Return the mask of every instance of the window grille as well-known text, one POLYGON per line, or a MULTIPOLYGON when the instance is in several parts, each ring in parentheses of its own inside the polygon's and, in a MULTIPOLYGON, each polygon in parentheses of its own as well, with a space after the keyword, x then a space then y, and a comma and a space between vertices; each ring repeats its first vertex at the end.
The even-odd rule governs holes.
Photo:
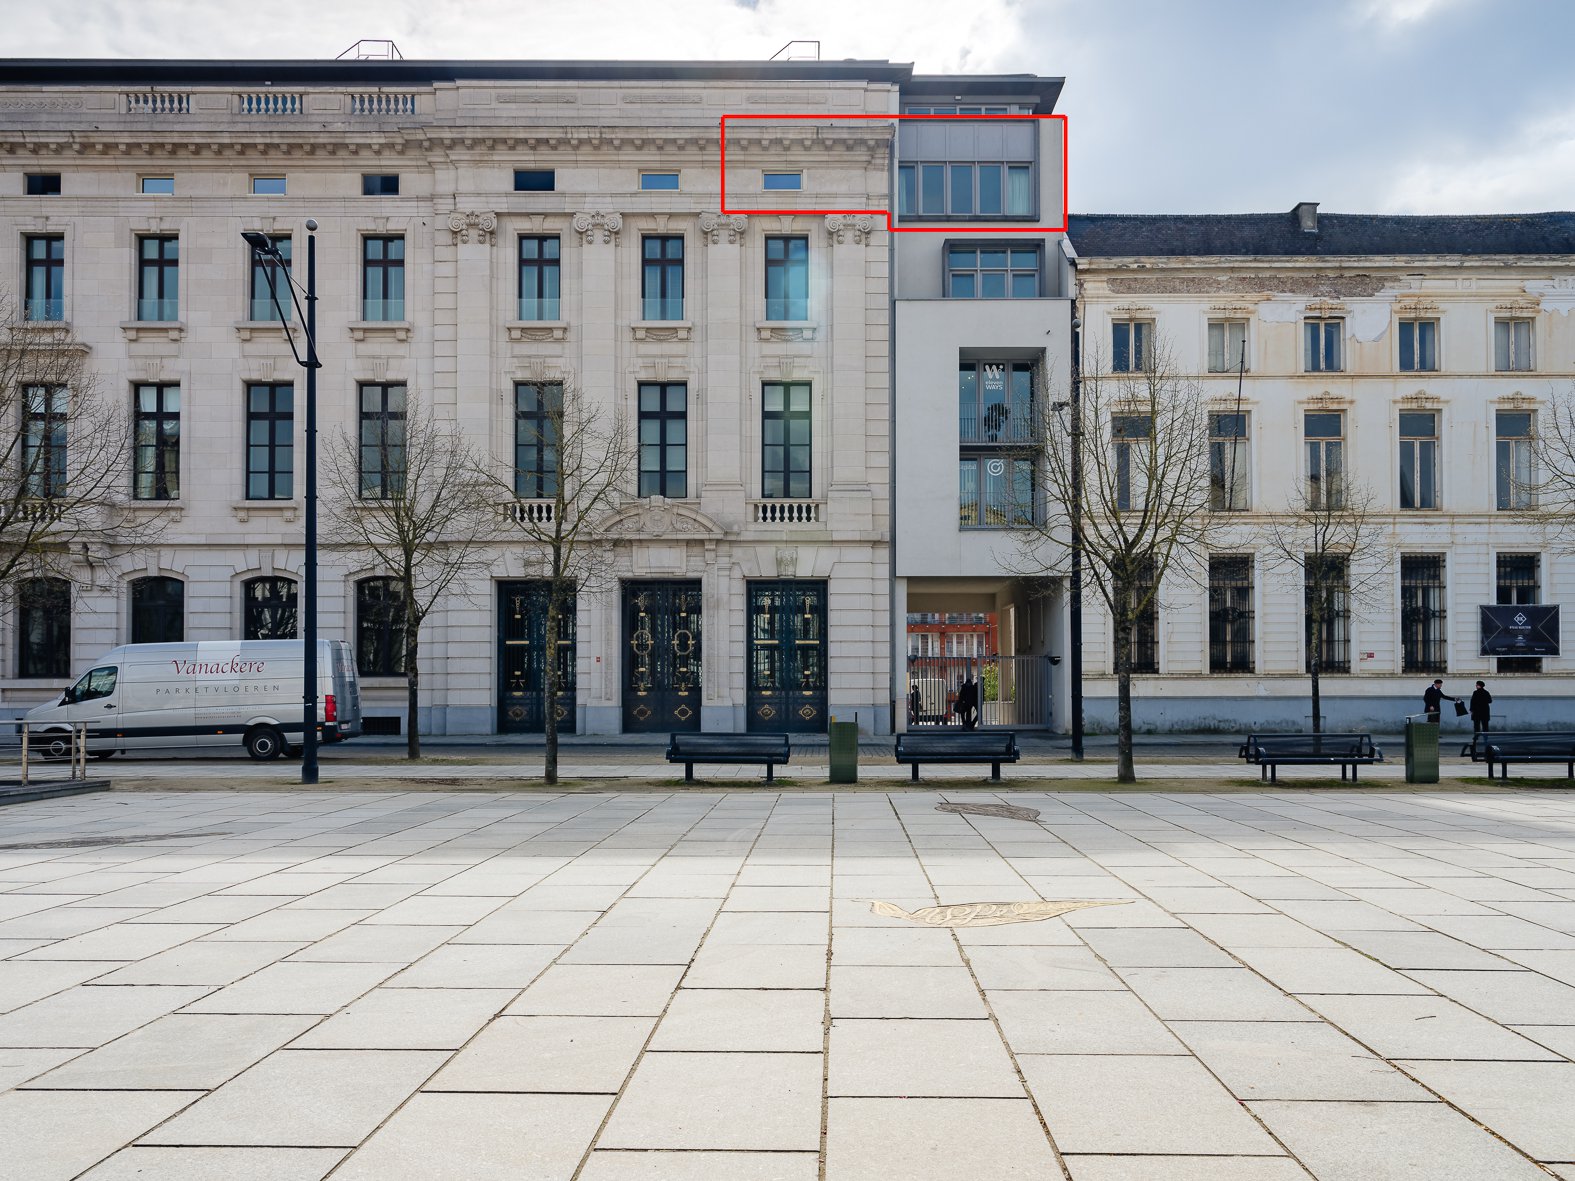
POLYGON ((1210 671, 1222 673, 1251 673, 1254 669, 1253 558, 1245 555, 1216 556, 1209 558, 1209 649, 1210 671))
POLYGON ((1408 673, 1438 673, 1447 671, 1447 640, 1445 594, 1445 558, 1441 555, 1401 555, 1401 574, 1402 671, 1408 673))

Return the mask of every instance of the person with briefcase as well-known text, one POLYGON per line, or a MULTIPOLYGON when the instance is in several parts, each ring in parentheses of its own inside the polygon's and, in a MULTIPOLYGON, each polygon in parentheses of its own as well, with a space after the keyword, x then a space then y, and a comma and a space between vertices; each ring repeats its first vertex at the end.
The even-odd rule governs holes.
POLYGON ((1424 708, 1427 715, 1427 721, 1436 724, 1440 722, 1441 702, 1446 699, 1455 703, 1457 716, 1464 716, 1467 712, 1467 707, 1459 699, 1443 693, 1443 679, 1437 679, 1424 691, 1424 708))

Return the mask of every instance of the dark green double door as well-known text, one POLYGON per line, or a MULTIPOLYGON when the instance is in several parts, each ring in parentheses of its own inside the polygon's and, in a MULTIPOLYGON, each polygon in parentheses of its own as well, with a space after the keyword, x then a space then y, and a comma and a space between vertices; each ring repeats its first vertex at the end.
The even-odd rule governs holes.
POLYGON ((825 733, 827 728, 826 582, 813 580, 759 581, 748 583, 748 633, 747 730, 754 732, 825 733))
MULTIPOLYGON (((547 583, 539 581, 511 581, 498 584, 498 733, 541 733, 545 731, 547 650, 546 639, 547 583)), ((576 726, 575 610, 572 598, 560 621, 557 651, 560 690, 554 707, 559 733, 574 733, 576 726)))
POLYGON ((623 586, 624 654, 623 728, 625 732, 699 731, 701 727, 703 597, 700 581, 629 581, 623 586))

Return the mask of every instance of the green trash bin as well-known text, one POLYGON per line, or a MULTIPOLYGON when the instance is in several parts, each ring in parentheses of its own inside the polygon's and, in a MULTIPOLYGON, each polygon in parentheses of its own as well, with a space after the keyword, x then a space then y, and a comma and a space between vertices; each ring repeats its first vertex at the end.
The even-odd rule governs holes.
POLYGON ((1413 717, 1407 717, 1405 728, 1405 779, 1408 784, 1435 784, 1439 782, 1439 741, 1440 725, 1436 722, 1420 721, 1413 717))
POLYGON ((852 784, 858 781, 858 726, 856 722, 838 722, 834 720, 829 723, 829 759, 830 765, 829 782, 836 784, 852 784))

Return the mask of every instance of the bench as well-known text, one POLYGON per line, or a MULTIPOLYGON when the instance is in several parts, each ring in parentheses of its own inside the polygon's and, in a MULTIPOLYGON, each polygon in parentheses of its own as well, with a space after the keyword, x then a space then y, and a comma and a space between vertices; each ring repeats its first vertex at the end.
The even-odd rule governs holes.
POLYGON ((1346 779, 1348 769, 1351 781, 1356 782, 1358 767, 1383 761, 1383 753, 1374 745, 1370 735, 1363 733, 1296 733, 1292 734, 1254 734, 1249 736, 1239 749, 1239 757, 1260 767, 1260 777, 1276 784, 1278 765, 1305 765, 1340 766, 1342 780, 1346 779))
POLYGON ((737 734, 684 732, 670 734, 670 742, 666 752, 666 761, 685 764, 685 782, 694 782, 693 771, 695 763, 742 763, 763 764, 766 769, 765 782, 774 783, 774 766, 790 762, 790 742, 787 734, 737 734))
POLYGON ((1000 767, 1003 762, 1017 762, 1020 757, 1015 732, 997 731, 915 734, 910 732, 896 736, 895 758, 898 763, 911 765, 913 782, 919 781, 919 765, 927 763, 973 764, 991 764, 991 781, 1001 781, 1000 767))
POLYGON ((1472 742, 1462 749, 1462 755, 1487 764, 1488 778, 1493 778, 1495 763, 1500 766, 1500 778, 1508 780, 1508 763, 1565 763, 1568 778, 1575 779, 1575 732, 1536 732, 1482 732, 1475 735, 1472 742))

